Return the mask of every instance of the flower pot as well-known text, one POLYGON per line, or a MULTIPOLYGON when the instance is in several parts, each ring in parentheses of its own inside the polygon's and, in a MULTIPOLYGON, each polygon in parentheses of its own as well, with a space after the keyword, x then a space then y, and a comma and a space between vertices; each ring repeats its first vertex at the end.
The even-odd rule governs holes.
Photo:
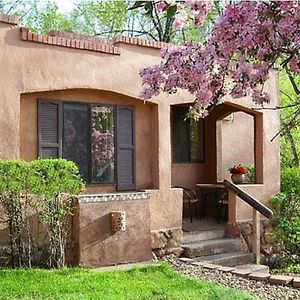
POLYGON ((247 180, 246 174, 243 174, 235 173, 231 175, 231 179, 233 183, 238 184, 242 184, 246 182, 247 180))

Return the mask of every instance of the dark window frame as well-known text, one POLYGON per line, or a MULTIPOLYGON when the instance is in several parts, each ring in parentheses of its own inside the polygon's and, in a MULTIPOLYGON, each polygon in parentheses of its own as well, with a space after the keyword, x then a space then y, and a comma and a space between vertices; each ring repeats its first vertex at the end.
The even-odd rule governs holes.
POLYGON ((118 108, 130 108, 133 113, 132 127, 133 147, 133 176, 134 182, 131 189, 136 190, 136 149, 135 126, 135 110, 134 106, 127 105, 123 105, 107 103, 100 103, 80 101, 68 100, 63 100, 44 98, 37 98, 38 106, 37 110, 38 114, 38 122, 37 126, 38 132, 38 156, 42 158, 42 148, 48 145, 42 143, 41 132, 41 117, 40 113, 41 109, 41 104, 47 102, 53 103, 58 105, 58 137, 59 141, 55 146, 58 150, 58 157, 63 158, 64 124, 64 111, 63 109, 65 104, 86 105, 88 110, 88 120, 87 124, 89 133, 87 140, 88 166, 88 185, 99 185, 103 186, 108 185, 119 185, 118 180, 118 172, 117 168, 118 162, 118 146, 117 142, 118 136, 118 128, 119 124, 117 112, 118 108), (114 126, 114 166, 115 164, 114 172, 114 176, 115 180, 110 182, 92 182, 92 162, 91 139, 91 110, 92 106, 105 106, 113 108, 114 126))
POLYGON ((172 163, 175 164, 198 164, 205 163, 206 154, 205 151, 205 120, 201 119, 198 124, 198 135, 199 139, 198 142, 199 150, 203 153, 202 157, 203 158, 196 161, 191 161, 191 138, 190 140, 191 132, 191 121, 192 120, 188 119, 184 122, 188 122, 189 126, 187 126, 186 132, 187 138, 188 136, 187 142, 187 146, 189 151, 188 156, 189 154, 189 159, 186 161, 176 161, 175 152, 175 141, 174 134, 175 136, 174 127, 174 111, 177 107, 182 109, 186 109, 186 112, 188 112, 188 107, 186 106, 178 106, 174 105, 172 106, 171 107, 171 116, 170 120, 171 124, 171 131, 172 159, 172 163), (202 122, 202 125, 199 123, 202 122), (202 138, 202 143, 201 141, 202 138))

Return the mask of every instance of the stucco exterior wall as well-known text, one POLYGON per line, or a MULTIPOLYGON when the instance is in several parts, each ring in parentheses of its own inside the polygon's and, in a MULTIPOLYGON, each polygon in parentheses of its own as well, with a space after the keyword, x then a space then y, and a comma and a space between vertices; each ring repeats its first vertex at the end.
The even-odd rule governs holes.
POLYGON ((218 181, 222 181, 225 179, 230 179, 230 174, 228 169, 234 165, 245 164, 254 165, 254 121, 252 116, 243 112, 236 112, 232 114, 233 120, 222 120, 218 121, 217 126, 217 161, 218 181))
MULTIPOLYGON (((153 188, 153 176, 156 176, 152 170, 154 163, 152 160, 152 151, 151 147, 152 143, 152 128, 151 124, 152 116, 155 112, 153 106, 156 105, 149 103, 144 103, 138 100, 122 95, 105 91, 99 91, 83 89, 74 89, 76 90, 59 91, 32 93, 21 94, 20 119, 20 158, 27 160, 32 160, 38 158, 38 144, 37 115, 38 99, 50 99, 54 100, 92 103, 115 104, 130 105, 135 107, 136 120, 135 124, 136 136, 136 159, 137 189, 149 189, 153 188)), ((116 185, 93 184, 87 186, 87 193, 104 192, 111 192, 116 191, 116 185)))
POLYGON ((148 200, 135 200, 133 201, 113 201, 93 203, 80 203, 77 209, 77 218, 74 220, 78 233, 74 235, 77 236, 76 245, 76 261, 78 265, 86 267, 98 267, 117 264, 121 262, 126 263, 151 260, 150 235, 149 212, 149 205, 148 200), (110 213, 114 211, 125 211, 126 215, 126 231, 112 232, 110 216, 110 213))
MULTIPOLYGON (((120 55, 54 46, 43 43, 32 43, 20 40, 20 29, 13 25, 0 23, 0 64, 2 74, 0 84, 0 159, 12 159, 16 158, 33 159, 36 155, 36 97, 45 97, 78 101, 93 101, 101 103, 108 102, 135 105, 137 112, 136 140, 137 144, 137 172, 138 188, 155 188, 149 204, 150 230, 173 228, 181 228, 182 208, 180 193, 171 189, 171 185, 193 185, 197 182, 216 182, 217 176, 216 121, 221 118, 223 111, 218 108, 206 119, 205 156, 205 164, 185 165, 172 164, 170 117, 170 106, 183 103, 190 103, 194 101, 185 91, 171 96, 162 94, 152 100, 150 104, 145 104, 138 98, 142 88, 139 70, 143 67, 152 65, 160 61, 159 49, 133 44, 117 43, 120 55)), ((279 138, 271 143, 271 139, 279 129, 279 116, 277 111, 256 111, 253 102, 248 98, 234 100, 229 98, 224 101, 230 104, 234 112, 242 108, 248 112, 258 116, 260 127, 256 123, 255 128, 261 128, 260 132, 256 130, 255 144, 260 146, 255 148, 255 161, 262 169, 260 181, 262 186, 253 190, 262 202, 267 203, 269 196, 278 192, 279 188, 279 138)), ((270 76, 267 87, 272 99, 270 106, 278 104, 278 79, 275 70, 270 76)), ((241 220, 249 218, 249 211, 236 203, 237 218, 241 220)), ((113 191, 114 187, 103 187, 89 188, 93 192, 113 191)), ((227 106, 223 113, 230 112, 227 106)), ((231 148, 222 150, 230 152, 231 148)))

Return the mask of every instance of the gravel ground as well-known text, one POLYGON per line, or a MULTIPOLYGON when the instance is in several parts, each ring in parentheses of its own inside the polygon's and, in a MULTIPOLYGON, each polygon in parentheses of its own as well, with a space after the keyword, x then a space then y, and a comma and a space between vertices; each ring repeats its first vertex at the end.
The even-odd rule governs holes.
POLYGON ((252 295, 258 297, 263 300, 279 300, 290 299, 300 300, 300 289, 295 289, 291 287, 279 285, 274 285, 264 282, 238 277, 231 274, 215 270, 211 270, 203 268, 199 266, 192 265, 185 262, 179 260, 175 258, 170 257, 165 260, 171 263, 174 269, 179 272, 183 274, 195 277, 212 283, 216 283, 233 288, 237 290, 247 291, 252 295))

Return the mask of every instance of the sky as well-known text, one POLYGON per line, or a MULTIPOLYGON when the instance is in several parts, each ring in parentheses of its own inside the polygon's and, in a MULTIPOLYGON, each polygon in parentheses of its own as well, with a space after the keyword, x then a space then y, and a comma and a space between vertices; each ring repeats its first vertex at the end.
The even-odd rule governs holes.
POLYGON ((74 5, 75 0, 56 0, 57 3, 61 12, 67 12, 71 11, 74 5))

